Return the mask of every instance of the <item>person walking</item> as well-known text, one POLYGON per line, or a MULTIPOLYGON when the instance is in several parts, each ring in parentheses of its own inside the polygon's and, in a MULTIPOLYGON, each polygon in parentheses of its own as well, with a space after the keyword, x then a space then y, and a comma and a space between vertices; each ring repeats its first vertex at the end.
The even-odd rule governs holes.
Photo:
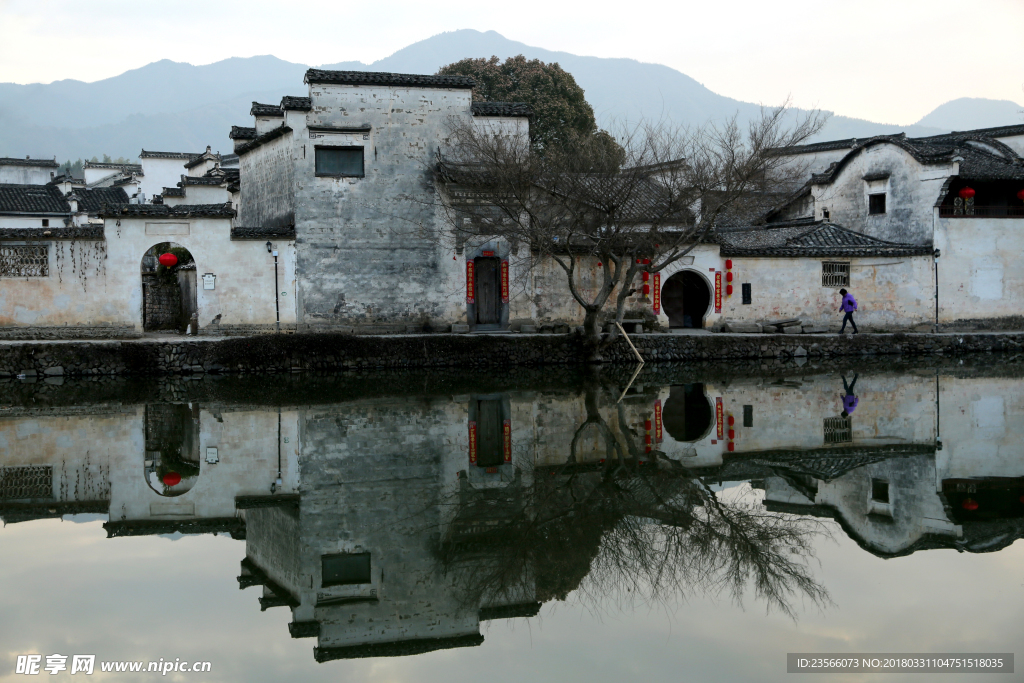
POLYGON ((842 295, 842 299, 839 310, 845 313, 843 320, 841 329, 839 333, 841 335, 844 333, 847 322, 851 323, 853 330, 853 334, 858 333, 858 329, 853 317, 853 312, 857 310, 858 306, 854 297, 844 288, 838 291, 842 295))

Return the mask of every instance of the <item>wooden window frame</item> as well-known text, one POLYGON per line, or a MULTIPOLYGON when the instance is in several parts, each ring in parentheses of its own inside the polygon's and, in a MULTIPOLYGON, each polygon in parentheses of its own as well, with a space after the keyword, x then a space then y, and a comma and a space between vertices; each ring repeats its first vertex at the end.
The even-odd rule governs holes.
POLYGON ((316 177, 341 178, 365 178, 365 146, 349 145, 314 145, 314 173, 316 177), (317 156, 321 150, 337 151, 346 150, 346 151, 359 150, 361 163, 361 172, 358 174, 346 174, 322 173, 317 170, 317 156))
POLYGON ((822 286, 834 288, 839 287, 848 287, 850 284, 850 277, 851 263, 848 261, 822 261, 822 286))

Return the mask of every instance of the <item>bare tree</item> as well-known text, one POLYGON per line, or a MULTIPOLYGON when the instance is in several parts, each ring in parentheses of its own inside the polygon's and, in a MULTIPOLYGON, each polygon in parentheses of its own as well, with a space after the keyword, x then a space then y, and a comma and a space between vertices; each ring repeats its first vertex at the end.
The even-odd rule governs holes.
POLYGON ((574 301, 584 310, 584 332, 591 361, 600 361, 602 348, 614 340, 615 333, 604 339, 600 331, 606 316, 621 322, 630 296, 646 293, 637 278, 643 273, 655 273, 680 260, 710 234, 723 215, 778 201, 778 194, 791 188, 795 177, 803 172, 772 151, 801 143, 821 129, 826 117, 816 112, 802 114, 791 111, 788 104, 764 111, 743 130, 736 117, 722 124, 686 130, 665 125, 643 124, 620 136, 613 145, 606 136, 585 136, 557 149, 537 150, 525 136, 505 135, 465 120, 453 119, 446 146, 439 151, 437 171, 444 213, 456 239, 464 242, 480 236, 498 237, 529 247, 528 268, 548 258, 561 268, 574 301), (581 268, 597 263, 600 281, 591 289, 581 286, 581 268))

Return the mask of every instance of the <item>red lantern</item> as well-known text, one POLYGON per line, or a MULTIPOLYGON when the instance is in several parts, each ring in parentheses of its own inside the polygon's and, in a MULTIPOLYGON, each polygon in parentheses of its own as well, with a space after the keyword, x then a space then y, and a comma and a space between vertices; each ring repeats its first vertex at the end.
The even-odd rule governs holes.
POLYGON ((642 280, 645 282, 649 281, 649 276, 650 276, 649 272, 645 271, 642 274, 642 280))
POLYGON ((650 292, 650 285, 646 284, 644 284, 642 288, 642 291, 644 296, 648 296, 650 292))
POLYGON ((731 259, 726 259, 725 264, 726 269, 730 269, 733 267, 733 263, 731 259))
POLYGON ((735 422, 735 418, 731 415, 729 415, 727 419, 727 424, 731 427, 733 426, 735 422))
POLYGON ((642 264, 644 265, 648 265, 650 264, 650 260, 649 258, 645 258, 642 260, 642 264))
POLYGON ((645 420, 645 430, 649 430, 653 427, 652 426, 651 420, 645 420))
POLYGON ((963 501, 962 505, 963 509, 970 511, 976 511, 979 507, 979 503, 971 498, 968 498, 963 501))
POLYGON ((729 442, 727 445, 727 449, 729 452, 733 452, 735 447, 733 442, 729 442))
POLYGON ((730 296, 731 296, 733 292, 733 285, 730 284, 726 286, 726 294, 730 296))
POLYGON ((727 272, 726 275, 726 281, 728 282, 732 282, 733 278, 733 273, 731 272, 727 272))
POLYGON ((172 267, 178 263, 178 258, 172 253, 166 253, 159 256, 158 260, 161 265, 168 268, 172 267))
POLYGON ((603 265, 603 263, 602 262, 598 262, 597 265, 598 267, 602 267, 603 265))
POLYGON ((176 485, 180 483, 182 479, 181 475, 176 472, 171 471, 164 474, 162 479, 163 483, 167 486, 171 487, 176 485))
POLYGON ((731 440, 735 438, 735 432, 733 429, 729 429, 728 432, 728 438, 731 440))
POLYGON ((1021 189, 1016 195, 1020 200, 1024 201, 1024 189, 1021 189))
POLYGON ((969 187, 963 187, 959 192, 959 197, 965 200, 973 198, 976 194, 975 190, 969 187))

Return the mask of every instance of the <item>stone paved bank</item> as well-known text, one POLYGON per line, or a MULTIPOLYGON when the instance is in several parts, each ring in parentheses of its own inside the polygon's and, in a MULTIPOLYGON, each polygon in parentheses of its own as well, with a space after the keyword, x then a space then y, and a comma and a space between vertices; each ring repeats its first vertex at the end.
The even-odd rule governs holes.
MULTIPOLYGON (((263 373, 346 370, 356 368, 473 368, 580 364, 584 357, 579 338, 574 335, 490 335, 354 336, 338 334, 293 334, 227 338, 202 338, 36 342, 0 342, 0 377, 24 377, 55 381, 64 376, 101 375, 149 375, 263 373)), ((981 333, 826 335, 755 335, 733 334, 684 335, 651 334, 631 336, 646 361, 781 361, 801 359, 895 355, 905 356, 950 355, 985 352, 1020 352, 1024 347, 1024 332, 981 333)), ((621 338, 603 354, 607 363, 635 364, 635 357, 621 338)))

